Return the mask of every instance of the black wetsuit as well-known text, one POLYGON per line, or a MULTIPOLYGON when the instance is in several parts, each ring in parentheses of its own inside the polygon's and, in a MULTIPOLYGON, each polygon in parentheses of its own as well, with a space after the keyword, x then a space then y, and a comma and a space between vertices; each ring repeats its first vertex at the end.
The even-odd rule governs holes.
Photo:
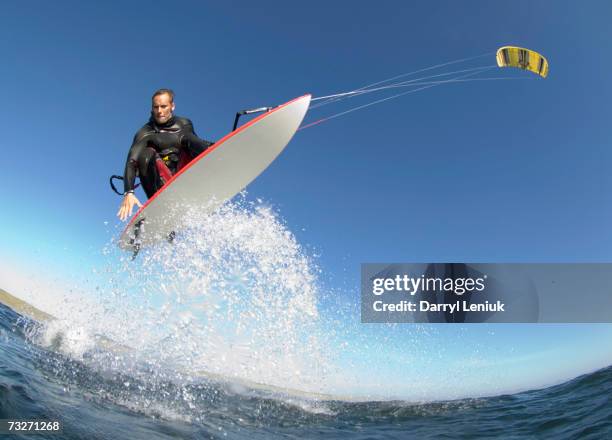
POLYGON ((145 192, 149 198, 164 184, 160 176, 156 164, 157 158, 163 158, 165 164, 170 170, 174 174, 183 155, 188 154, 190 158, 194 158, 214 143, 199 138, 194 132, 192 123, 190 119, 174 116, 164 124, 157 124, 153 117, 136 134, 129 152, 124 173, 124 192, 133 191, 137 173, 145 192))

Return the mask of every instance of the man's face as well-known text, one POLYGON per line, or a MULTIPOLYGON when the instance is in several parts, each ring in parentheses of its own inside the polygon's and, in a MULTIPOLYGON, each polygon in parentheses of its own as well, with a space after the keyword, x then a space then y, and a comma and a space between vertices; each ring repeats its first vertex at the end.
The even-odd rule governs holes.
POLYGON ((163 93, 154 97, 152 101, 152 113, 156 123, 161 124, 165 123, 172 117, 175 106, 171 99, 170 94, 163 93))

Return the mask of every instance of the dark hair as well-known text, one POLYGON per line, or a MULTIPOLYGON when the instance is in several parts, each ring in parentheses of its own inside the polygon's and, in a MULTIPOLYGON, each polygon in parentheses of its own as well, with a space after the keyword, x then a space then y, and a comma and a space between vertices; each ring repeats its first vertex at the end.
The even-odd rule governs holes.
POLYGON ((170 89, 165 88, 161 88, 156 91, 155 92, 152 96, 152 98, 153 100, 156 96, 164 94, 168 94, 170 97, 172 103, 174 99, 174 92, 170 89))

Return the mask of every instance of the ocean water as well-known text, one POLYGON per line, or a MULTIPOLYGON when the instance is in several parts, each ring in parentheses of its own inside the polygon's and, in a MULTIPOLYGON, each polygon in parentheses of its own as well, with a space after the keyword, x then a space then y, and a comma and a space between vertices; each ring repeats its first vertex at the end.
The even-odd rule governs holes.
POLYGON ((0 305, 0 419, 37 419, 60 420, 63 425, 63 434, 17 435, 4 435, 4 438, 130 439, 222 438, 227 439, 308 438, 355 438, 359 439, 412 438, 424 439, 435 438, 457 439, 486 438, 562 438, 599 439, 612 438, 612 367, 579 377, 561 385, 512 395, 423 403, 392 401, 353 402, 324 400, 271 390, 252 389, 242 384, 212 379, 155 376, 155 380, 147 380, 145 364, 137 377, 110 370, 100 370, 33 342, 31 337, 38 324, 22 317, 7 307, 0 305))
MULTIPOLYGON (((503 376, 484 377, 478 345, 467 351, 468 366, 454 364, 427 385, 432 359, 440 361, 442 353, 423 346, 437 336, 433 327, 365 328, 359 325, 358 307, 337 308, 335 292, 320 286, 317 262, 303 249, 280 216, 263 203, 242 201, 227 204, 212 215, 190 213, 186 229, 172 243, 144 249, 134 262, 110 242, 102 260, 80 261, 72 271, 86 279, 66 285, 65 272, 57 286, 37 267, 34 285, 15 286, 25 300, 54 317, 42 316, 37 323, 0 304, 0 419, 56 419, 63 423, 63 434, 4 435, 0 438, 135 439, 186 439, 355 438, 359 439, 406 438, 612 438, 612 367, 548 388, 495 397, 450 399, 455 397, 497 393, 503 376), (380 351, 399 339, 402 352, 380 351), (402 379, 418 370, 422 381, 402 379), (475 379, 473 365, 482 367, 475 379)), ((445 336, 465 343, 461 330, 445 336)))

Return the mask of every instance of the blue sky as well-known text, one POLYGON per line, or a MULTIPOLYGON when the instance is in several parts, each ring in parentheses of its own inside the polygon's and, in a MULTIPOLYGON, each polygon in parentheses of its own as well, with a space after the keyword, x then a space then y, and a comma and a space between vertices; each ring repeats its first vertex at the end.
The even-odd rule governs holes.
MULTIPOLYGON (((357 301, 360 262, 444 261, 519 262, 612 261, 610 147, 610 59, 607 55, 612 35, 608 22, 612 9, 608 2, 519 1, 506 4, 486 1, 359 2, 198 2, 174 4, 151 1, 122 3, 43 2, 7 3, 0 18, 3 98, 0 114, 4 122, 3 214, 0 218, 1 259, 19 264, 48 264, 62 269, 85 260, 90 267, 114 233, 119 198, 108 189, 108 175, 121 173, 132 136, 148 117, 150 94, 159 87, 172 87, 176 93, 177 113, 192 118, 199 136, 219 140, 230 128, 237 109, 279 104, 308 92, 318 96, 345 91, 402 73, 461 58, 479 55, 509 44, 533 48, 548 56, 552 68, 548 80, 478 82, 438 87, 358 111, 298 133, 284 153, 248 189, 250 198, 261 198, 273 205, 302 245, 317 254, 323 282, 349 303, 357 301)), ((515 349, 525 353, 552 344, 558 349, 584 345, 595 353, 594 339, 611 331, 600 326, 565 326, 554 332, 530 326, 506 326, 495 331, 499 342, 520 340, 515 349)), ((332 105, 312 111, 310 121, 346 108, 332 105)), ((489 327, 466 329, 466 336, 484 341, 489 327)), ((602 358, 594 355, 588 366, 575 362, 574 372, 603 364, 602 358)), ((440 342, 454 329, 440 329, 440 342)), ((493 64, 493 57, 478 62, 493 64)))

